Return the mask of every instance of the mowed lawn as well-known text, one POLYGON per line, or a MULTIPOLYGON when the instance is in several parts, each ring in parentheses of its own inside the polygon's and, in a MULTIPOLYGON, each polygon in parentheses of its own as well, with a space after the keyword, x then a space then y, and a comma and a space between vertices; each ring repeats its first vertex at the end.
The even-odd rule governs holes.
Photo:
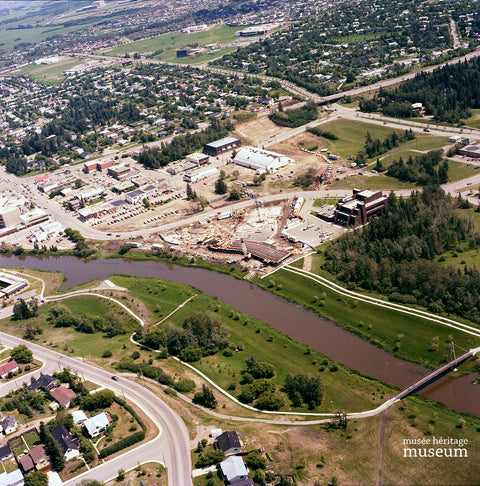
MULTIPOLYGON (((360 122, 355 120, 338 119, 322 126, 322 128, 335 134, 339 140, 333 140, 323 139, 328 149, 335 154, 345 158, 359 153, 364 147, 368 131, 373 139, 378 138, 382 140, 395 131, 399 134, 405 130, 393 129, 386 126, 360 122)), ((421 151, 430 150, 444 146, 448 141, 448 137, 439 137, 416 133, 416 138, 402 143, 390 152, 399 152, 411 150, 417 150, 421 151)))
POLYGON ((200 46, 204 45, 229 42, 235 39, 235 32, 240 29, 237 27, 229 27, 224 24, 220 24, 206 31, 188 34, 183 34, 180 32, 169 33, 130 43, 118 46, 110 50, 104 51, 108 55, 120 55, 129 54, 137 52, 141 54, 163 50, 160 54, 154 57, 161 60, 168 61, 176 60, 176 51, 184 46, 190 45, 191 46, 196 45, 200 46))

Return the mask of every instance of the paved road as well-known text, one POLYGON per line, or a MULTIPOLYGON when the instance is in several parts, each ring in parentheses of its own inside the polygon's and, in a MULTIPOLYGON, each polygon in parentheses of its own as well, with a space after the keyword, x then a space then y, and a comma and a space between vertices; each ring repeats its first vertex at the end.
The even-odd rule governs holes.
MULTIPOLYGON (((138 405, 157 425, 160 431, 157 437, 127 453, 116 458, 109 460, 93 470, 65 483, 66 486, 74 486, 83 478, 107 480, 116 476, 119 469, 128 469, 136 467, 138 462, 144 462, 150 460, 157 460, 165 464, 168 470, 168 485, 173 486, 185 486, 192 485, 191 470, 191 462, 188 433, 182 419, 174 412, 155 394, 137 383, 122 377, 117 383, 111 379, 111 372, 96 367, 75 358, 69 357, 41 346, 4 333, 0 333, 0 341, 11 348, 23 343, 30 348, 36 357, 46 363, 42 370, 43 374, 52 373, 65 366, 77 372, 86 379, 112 389, 117 395, 125 397, 138 405)), ((17 388, 18 384, 14 381, 0 385, 0 396, 5 394, 12 390, 17 388)))

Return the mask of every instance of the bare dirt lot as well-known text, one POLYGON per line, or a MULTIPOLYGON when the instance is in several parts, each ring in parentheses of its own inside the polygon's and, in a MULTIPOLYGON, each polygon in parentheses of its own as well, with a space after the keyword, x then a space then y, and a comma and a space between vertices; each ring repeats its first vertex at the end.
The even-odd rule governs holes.
POLYGON ((244 145, 251 145, 259 147, 263 143, 273 138, 277 135, 290 132, 291 128, 285 127, 281 127, 272 122, 267 116, 262 116, 237 125, 235 130, 232 132, 232 136, 235 136, 241 138, 244 145))

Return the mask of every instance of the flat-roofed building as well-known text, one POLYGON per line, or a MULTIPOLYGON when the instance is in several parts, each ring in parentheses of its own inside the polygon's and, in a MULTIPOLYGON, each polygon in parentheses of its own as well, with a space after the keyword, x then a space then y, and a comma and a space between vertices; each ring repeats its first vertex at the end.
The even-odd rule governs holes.
POLYGON ((209 157, 207 154, 199 153, 197 152, 186 156, 186 161, 194 163, 198 165, 202 165, 209 162, 209 157))
POLYGON ((93 171, 97 169, 97 162, 86 162, 84 165, 84 171, 88 173, 93 171))
POLYGON ((139 189, 126 193, 125 198, 128 204, 135 204, 141 201, 146 197, 144 192, 139 189))
POLYGON ((293 158, 280 154, 266 150, 260 149, 253 147, 243 147, 238 153, 233 160, 234 163, 254 170, 258 173, 270 173, 284 166, 294 162, 293 158))
POLYGON ((468 157, 475 158, 480 158, 480 146, 469 146, 459 149, 459 155, 464 155, 468 157))
POLYGON ((200 169, 199 169, 185 174, 183 179, 187 182, 192 183, 196 182, 203 179, 213 175, 215 175, 219 172, 217 168, 213 167, 208 168, 200 169))
POLYGON ((130 175, 131 168, 129 164, 118 164, 120 165, 115 165, 109 168, 107 173, 111 176, 118 180, 121 180, 130 175))
POLYGON ((0 228, 5 228, 15 226, 21 222, 20 215, 20 211, 18 207, 5 207, 0 209, 0 228))
POLYGON ((97 164, 97 170, 102 171, 102 170, 107 169, 113 166, 114 166, 115 163, 113 159, 112 160, 99 162, 97 164))
POLYGON ((388 199, 383 195, 381 191, 375 192, 368 190, 361 191, 357 189, 353 189, 353 195, 343 199, 337 204, 334 214, 334 222, 345 226, 360 225, 367 223, 373 217, 388 207, 388 199))
POLYGON ((223 153, 232 150, 241 146, 241 140, 237 138, 233 137, 227 137, 204 145, 204 153, 210 155, 215 156, 223 153))
POLYGON ((31 211, 20 215, 21 223, 27 227, 43 222, 49 219, 49 215, 46 212, 39 208, 36 208, 31 211))

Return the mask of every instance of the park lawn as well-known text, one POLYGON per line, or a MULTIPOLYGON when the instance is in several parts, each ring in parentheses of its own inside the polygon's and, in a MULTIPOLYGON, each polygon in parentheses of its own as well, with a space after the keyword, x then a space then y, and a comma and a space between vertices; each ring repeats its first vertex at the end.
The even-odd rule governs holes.
POLYGON ((181 58, 176 58, 170 59, 170 62, 181 64, 185 64, 189 65, 209 62, 213 60, 228 54, 234 51, 237 47, 228 47, 224 49, 215 50, 208 53, 198 55, 193 57, 181 58))
MULTIPOLYGON (((153 37, 118 46, 112 49, 104 51, 107 55, 123 55, 137 52, 141 54, 163 50, 163 52, 154 58, 166 61, 178 61, 176 57, 176 51, 184 46, 197 44, 199 46, 217 43, 222 44, 235 39, 235 33, 239 27, 229 27, 224 24, 219 24, 206 31, 188 34, 183 34, 179 32, 168 33, 153 37)), ((218 56, 220 53, 214 53, 218 56)))
POLYGON ((345 179, 341 179, 338 181, 334 182, 329 186, 332 188, 357 188, 362 190, 366 189, 379 190, 412 189, 417 187, 415 184, 407 182, 402 182, 395 178, 381 174, 372 176, 354 174, 345 179))
POLYGON ((325 198, 315 199, 312 207, 320 207, 326 204, 329 205, 336 205, 340 199, 341 198, 327 198, 329 197, 325 198))
POLYGON ((41 443, 40 437, 36 431, 37 430, 33 430, 23 435, 23 438, 27 444, 30 449, 35 445, 41 443))
POLYGON ((408 315, 389 309, 378 307, 374 305, 337 294, 323 286, 302 276, 294 274, 285 270, 279 270, 266 282, 261 280, 261 285, 289 300, 294 301, 330 320, 402 359, 423 364, 430 367, 436 367, 449 357, 448 344, 452 340, 464 349, 470 349, 480 346, 480 339, 474 337, 445 326, 413 316, 408 315), (430 351, 431 340, 438 335, 440 345, 437 351, 430 351), (324 306, 319 306, 314 296, 320 297, 326 295, 324 306))
MULTIPOLYGON (((269 363, 275 368, 276 376, 271 380, 279 387, 283 387, 287 373, 318 374, 319 370, 324 369, 320 373, 325 388, 323 404, 315 411, 330 412, 332 405, 340 409, 353 410, 361 410, 378 405, 371 393, 380 387, 383 394, 393 394, 393 389, 382 385, 377 381, 360 376, 321 354, 283 334, 264 323, 234 309, 209 296, 201 294, 177 312, 169 321, 180 326, 185 318, 197 311, 209 310, 215 312, 229 331, 231 344, 242 347, 244 351, 235 351, 231 357, 224 356, 221 352, 204 358, 191 364, 226 391, 231 383, 236 383, 236 389, 227 391, 236 397, 240 392, 241 371, 245 369, 245 360, 253 354, 259 361, 269 363)), ((306 409, 294 408, 290 407, 290 401, 284 396, 286 406, 281 410, 296 411, 306 411, 306 409)))
POLYGON ((449 167, 448 172, 448 177, 449 181, 456 181, 465 179, 477 174, 478 174, 478 170, 475 170, 475 166, 473 164, 468 166, 464 163, 451 160, 448 160, 449 167))
POLYGON ((132 296, 142 301, 148 309, 151 318, 153 322, 157 322, 169 314, 187 299, 198 293, 194 288, 168 281, 151 278, 139 278, 114 275, 109 279, 117 285, 128 289, 132 296))
POLYGON ((45 295, 47 295, 58 292, 58 288, 62 285, 65 280, 65 276, 60 272, 52 272, 29 269, 25 269, 23 268, 11 268, 7 270, 14 270, 19 271, 23 278, 29 279, 30 285, 30 289, 36 289, 40 290, 42 286, 36 279, 41 279, 45 284, 45 295), (29 277, 34 277, 30 279, 29 277))
POLYGON ((468 119, 465 120, 465 124, 470 127, 476 128, 480 128, 480 109, 470 109, 471 115, 468 119))
MULTIPOLYGON (((332 141, 321 137, 330 151, 344 158, 358 154, 364 147, 368 131, 373 139, 379 138, 381 141, 388 135, 395 131, 400 134, 403 130, 389 128, 385 126, 368 123, 359 122, 355 120, 338 119, 324 125, 325 129, 335 134, 339 139, 332 141)), ((411 150, 418 150, 423 151, 438 148, 448 143, 448 137, 439 137, 423 134, 416 134, 416 138, 399 144, 397 147, 393 148, 391 152, 395 152, 411 150)), ((376 157, 371 160, 376 160, 376 157)))

